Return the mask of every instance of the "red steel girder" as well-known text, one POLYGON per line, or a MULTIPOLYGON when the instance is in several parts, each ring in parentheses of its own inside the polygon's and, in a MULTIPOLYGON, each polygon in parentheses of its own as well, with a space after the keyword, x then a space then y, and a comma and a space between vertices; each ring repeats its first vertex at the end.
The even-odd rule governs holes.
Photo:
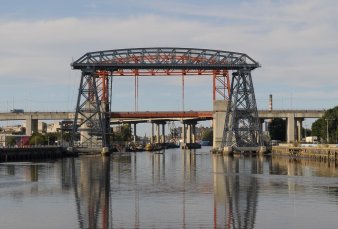
POLYGON ((143 112, 111 112, 110 115, 111 118, 132 119, 137 119, 166 118, 197 118, 212 119, 213 115, 211 111, 186 111, 182 112, 170 111, 157 112, 159 111, 154 112, 150 111, 147 111, 143 112))

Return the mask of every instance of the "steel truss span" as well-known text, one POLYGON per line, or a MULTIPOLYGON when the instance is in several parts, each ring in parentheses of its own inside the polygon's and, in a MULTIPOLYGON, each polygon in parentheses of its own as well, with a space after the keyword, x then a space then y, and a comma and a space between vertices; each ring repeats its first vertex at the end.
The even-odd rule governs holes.
MULTIPOLYGON (((109 113, 111 109, 111 101, 110 97, 111 83, 111 76, 135 76, 135 110, 137 110, 137 104, 138 92, 137 88, 138 82, 138 76, 161 76, 182 75, 182 98, 184 98, 184 75, 213 75, 213 100, 216 100, 216 95, 220 95, 222 99, 228 100, 228 109, 225 126, 222 146, 236 147, 247 146, 256 146, 260 145, 260 141, 256 141, 255 133, 261 133, 256 124, 258 119, 257 112, 257 108, 254 99, 253 86, 246 83, 244 87, 230 89, 230 85, 237 82, 230 82, 228 70, 234 71, 243 78, 244 82, 251 82, 251 76, 250 72, 256 68, 260 67, 259 63, 246 54, 226 51, 205 49, 185 48, 155 47, 157 48, 143 48, 123 49, 89 52, 84 55, 71 64, 73 69, 77 69, 82 71, 73 130, 73 144, 76 135, 80 130, 81 142, 91 146, 96 145, 105 147, 110 145, 109 113), (252 106, 248 106, 249 112, 239 112, 236 104, 243 103, 242 99, 237 97, 241 90, 246 90, 245 97, 245 103, 253 103, 252 106), (242 128, 243 120, 247 120, 245 130, 242 128), (235 136, 238 141, 234 142, 231 136, 235 136), (241 74, 244 70, 246 74, 241 74), (231 94, 236 94, 236 96, 231 96, 231 94)), ((246 105, 241 108, 246 110, 246 105)))
POLYGON ((106 51, 88 52, 70 65, 75 69, 79 69, 83 71, 104 70, 114 72, 121 70, 139 70, 139 73, 151 73, 155 75, 157 71, 164 75, 175 71, 173 70, 186 70, 189 74, 189 70, 195 74, 203 74, 203 71, 212 70, 234 70, 245 69, 252 70, 260 66, 258 62, 257 62, 246 54, 242 53, 216 50, 185 48, 173 48, 164 47, 160 48, 144 48, 124 49, 110 50, 106 51), (143 69, 152 70, 155 72, 143 71, 143 69))

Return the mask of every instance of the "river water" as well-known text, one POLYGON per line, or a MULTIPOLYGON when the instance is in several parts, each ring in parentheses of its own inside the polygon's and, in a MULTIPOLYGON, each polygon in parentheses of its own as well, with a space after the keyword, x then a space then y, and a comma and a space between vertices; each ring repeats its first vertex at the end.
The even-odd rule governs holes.
POLYGON ((179 149, 167 150, 163 154, 147 152, 116 154, 110 157, 92 156, 84 156, 47 162, 21 162, 0 164, 0 228, 10 229, 15 228, 142 228, 279 228, 318 228, 325 229, 338 228, 338 165, 333 163, 270 157, 226 157, 209 154, 210 148, 205 147, 196 151, 183 151, 179 149))

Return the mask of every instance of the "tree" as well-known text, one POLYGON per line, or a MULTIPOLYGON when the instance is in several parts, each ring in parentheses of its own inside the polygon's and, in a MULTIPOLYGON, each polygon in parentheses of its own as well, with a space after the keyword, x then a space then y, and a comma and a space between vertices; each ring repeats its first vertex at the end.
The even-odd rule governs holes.
POLYGON ((60 138, 61 138, 60 133, 46 133, 45 136, 45 140, 48 141, 44 144, 48 143, 46 144, 50 145, 54 145, 56 141, 60 138))
POLYGON ((326 111, 323 117, 315 121, 312 125, 312 135, 320 138, 322 142, 331 143, 337 143, 338 133, 338 128, 337 130, 338 124, 338 106, 335 107, 326 111), (329 134, 329 142, 327 142, 327 134, 329 134))
POLYGON ((120 131, 116 132, 113 133, 111 140, 114 141, 130 141, 131 139, 131 128, 129 124, 123 124, 120 129, 120 131))
POLYGON ((16 142, 15 137, 11 136, 7 136, 5 142, 6 140, 6 146, 12 146, 16 145, 16 142))
POLYGON ((321 138, 323 137, 322 133, 324 133, 326 131, 325 126, 325 120, 320 118, 321 119, 316 120, 313 124, 312 122, 312 135, 321 138))
POLYGON ((202 141, 209 141, 211 144, 213 141, 213 130, 211 129, 205 129, 205 130, 202 135, 202 141))
POLYGON ((269 126, 269 132, 271 139, 275 140, 286 141, 286 120, 284 120, 280 118, 277 118, 272 120, 269 126))
POLYGON ((29 144, 32 145, 45 145, 46 143, 46 137, 40 133, 35 133, 30 137, 29 142, 29 144))

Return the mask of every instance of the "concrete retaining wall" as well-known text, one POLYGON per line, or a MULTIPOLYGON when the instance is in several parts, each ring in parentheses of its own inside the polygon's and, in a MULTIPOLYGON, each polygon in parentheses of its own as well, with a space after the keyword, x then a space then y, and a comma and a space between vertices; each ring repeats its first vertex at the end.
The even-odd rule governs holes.
POLYGON ((272 150, 272 154, 275 155, 280 155, 296 157, 307 158, 319 160, 323 160, 336 161, 338 160, 338 147, 332 148, 334 147, 302 147, 282 146, 273 146, 272 150))

